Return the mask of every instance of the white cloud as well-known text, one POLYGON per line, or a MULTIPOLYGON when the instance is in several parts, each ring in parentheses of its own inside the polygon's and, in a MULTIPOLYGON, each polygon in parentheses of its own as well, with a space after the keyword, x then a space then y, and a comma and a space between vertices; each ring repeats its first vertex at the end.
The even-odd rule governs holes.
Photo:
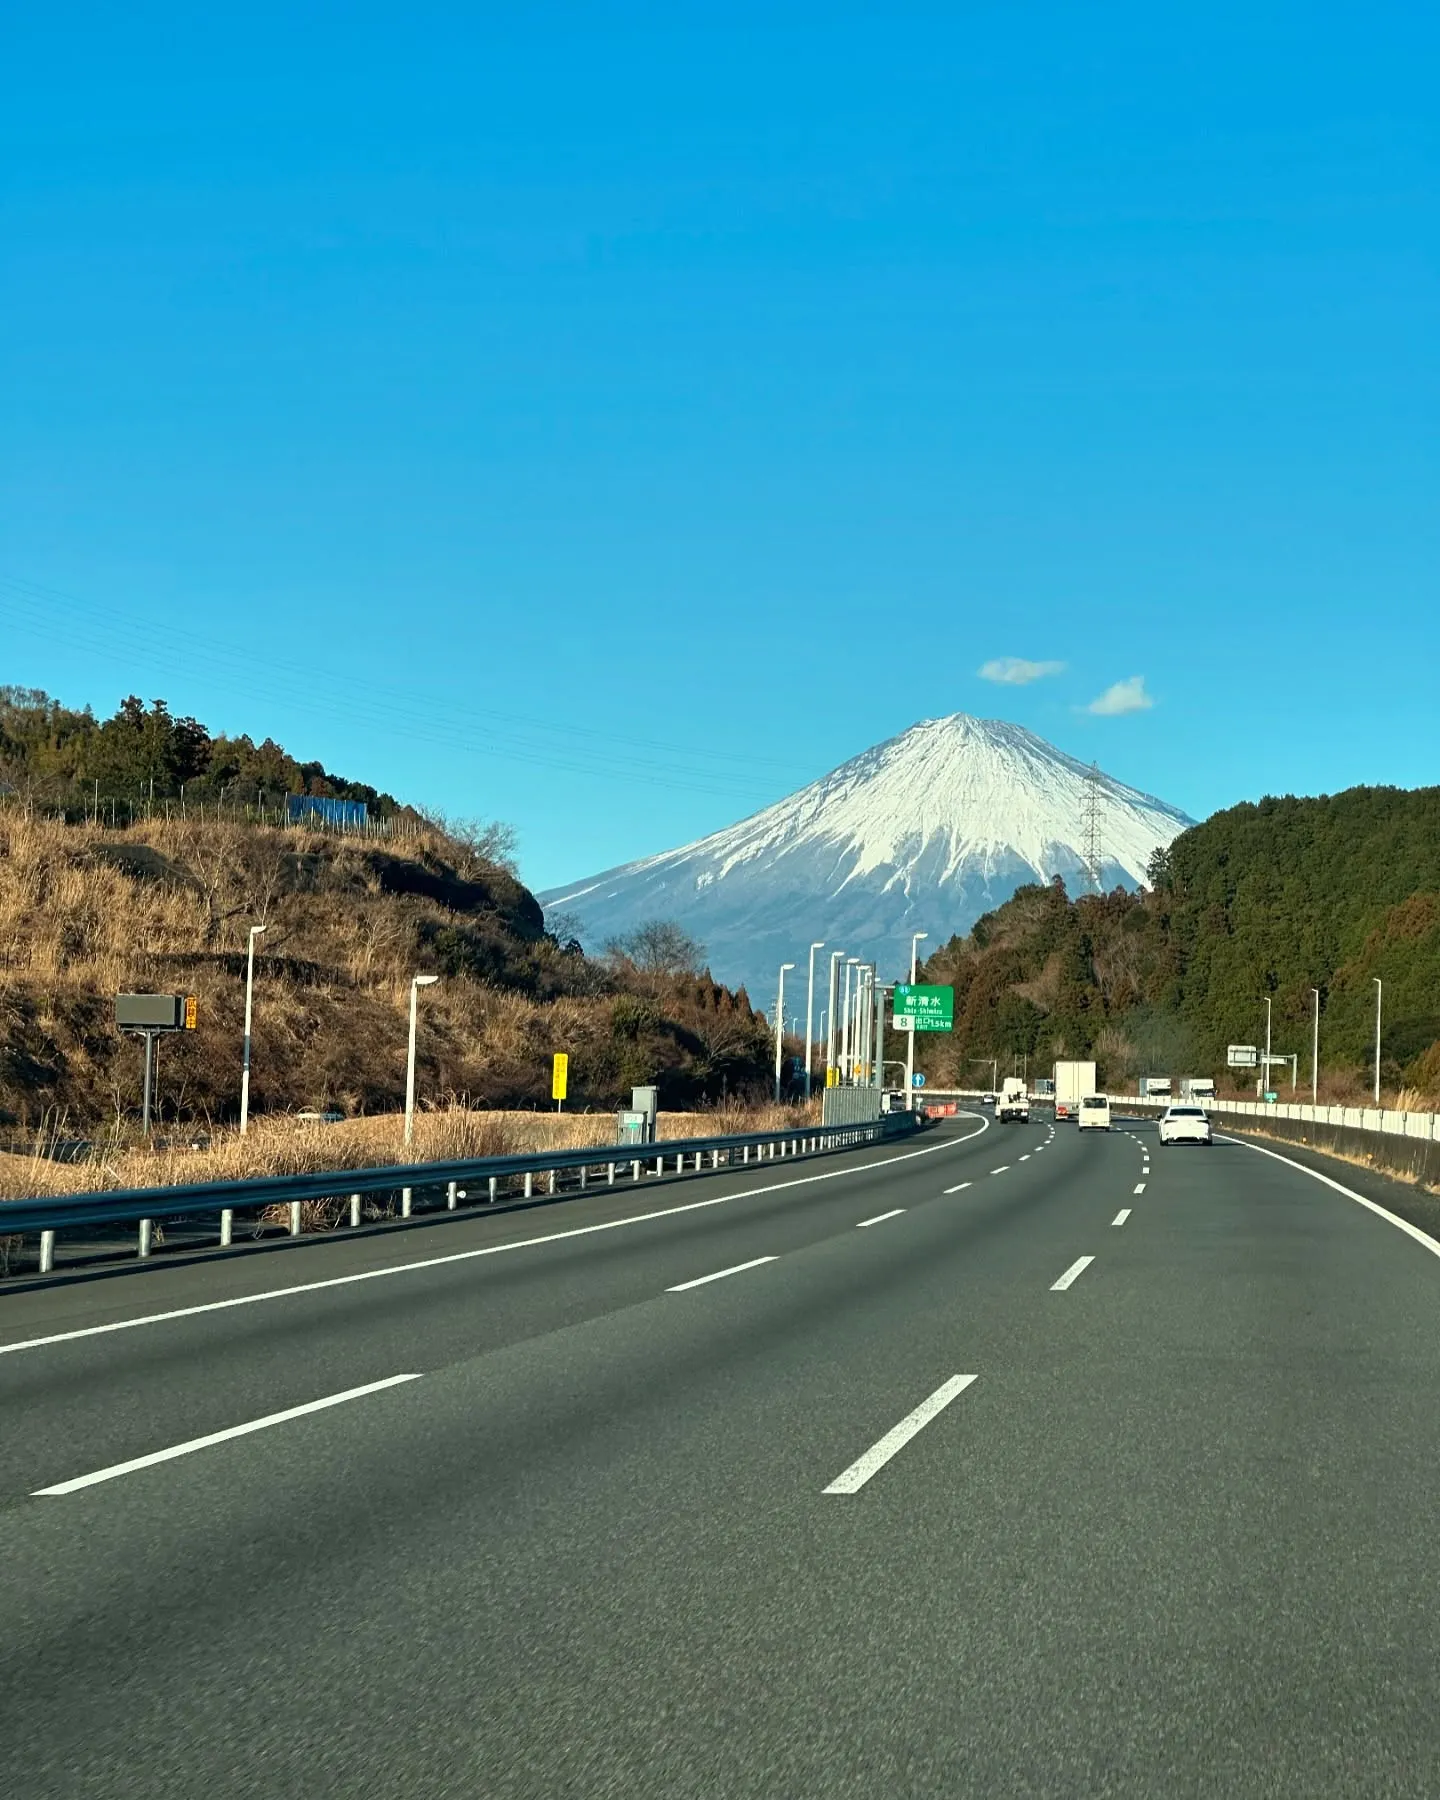
POLYGON ((977 671, 982 679, 1003 684, 1021 685, 1062 673, 1067 665, 1059 661, 1035 661, 1014 657, 1003 657, 988 661, 977 671))
POLYGON ((1140 674, 1113 684, 1085 708, 1088 713, 1099 716, 1120 716, 1150 709, 1156 704, 1145 688, 1145 678, 1140 674))

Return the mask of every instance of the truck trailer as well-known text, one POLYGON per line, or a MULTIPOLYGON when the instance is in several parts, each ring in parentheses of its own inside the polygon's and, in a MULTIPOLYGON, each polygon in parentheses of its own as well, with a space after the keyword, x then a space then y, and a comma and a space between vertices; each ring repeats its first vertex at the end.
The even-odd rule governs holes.
POLYGON ((1055 1093, 1055 1117, 1057 1121, 1064 1119, 1077 1121, 1080 1100, 1087 1095, 1093 1095, 1097 1089, 1096 1065, 1094 1061, 1068 1061, 1056 1063, 1054 1071, 1055 1093))
POLYGON ((996 1103, 996 1123, 1013 1122, 1029 1122, 1029 1100, 1024 1080, 1014 1077, 1006 1077, 996 1103))

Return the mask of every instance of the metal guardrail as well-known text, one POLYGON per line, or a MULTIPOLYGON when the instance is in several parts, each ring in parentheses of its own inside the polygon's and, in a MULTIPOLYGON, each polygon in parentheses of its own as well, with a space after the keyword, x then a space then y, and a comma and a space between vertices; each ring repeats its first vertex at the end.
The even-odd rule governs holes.
POLYGON ((350 1228, 361 1226, 366 1196, 399 1196, 399 1218, 413 1217, 416 1198, 443 1194, 443 1199, 421 1211, 458 1211, 463 1201, 470 1210, 472 1188, 482 1190, 476 1205, 537 1198, 536 1177, 547 1181, 538 1196, 547 1199, 658 1175, 711 1172, 876 1143, 912 1133, 922 1124, 916 1115, 898 1112, 868 1122, 827 1127, 807 1124, 792 1130, 536 1152, 530 1154, 335 1171, 0 1201, 0 1236, 40 1235, 39 1273, 54 1270, 56 1232, 79 1227, 138 1226, 138 1255, 151 1255, 154 1223, 218 1215, 218 1245, 231 1246, 235 1213, 261 1213, 278 1206, 289 1207, 289 1237, 301 1237, 301 1208, 307 1203, 348 1198, 350 1228))

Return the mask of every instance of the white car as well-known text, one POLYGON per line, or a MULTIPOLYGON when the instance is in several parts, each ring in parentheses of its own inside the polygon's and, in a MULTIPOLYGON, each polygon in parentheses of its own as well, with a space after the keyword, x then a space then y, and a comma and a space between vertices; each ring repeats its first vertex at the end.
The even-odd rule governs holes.
POLYGON ((1158 1129, 1160 1146, 1186 1142, 1207 1145, 1214 1144, 1210 1119, 1202 1107, 1190 1105, 1171 1105, 1160 1117, 1158 1129))
POLYGON ((1081 1131, 1089 1129, 1102 1129, 1108 1132, 1111 1128, 1111 1117, 1108 1096, 1100 1095, 1081 1097, 1078 1110, 1078 1126, 1081 1131))

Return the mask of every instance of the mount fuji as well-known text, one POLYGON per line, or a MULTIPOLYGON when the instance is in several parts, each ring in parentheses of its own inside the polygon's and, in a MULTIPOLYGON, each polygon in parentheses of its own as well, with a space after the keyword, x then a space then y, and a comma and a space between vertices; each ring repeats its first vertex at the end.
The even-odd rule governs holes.
POLYGON ((1017 885, 1061 875, 1073 894, 1088 886, 1083 849, 1087 792, 1096 783, 1103 888, 1139 886, 1152 853, 1193 822, 1182 811, 1085 766, 1024 727, 956 714, 915 725, 747 819, 683 847, 632 862, 538 896, 548 912, 578 913, 583 939, 591 949, 652 919, 673 919, 705 944, 714 976, 732 985, 745 984, 760 1004, 768 1004, 781 961, 804 964, 812 938, 878 963, 882 980, 907 971, 912 932, 928 932, 931 950, 1010 897, 1017 885))

